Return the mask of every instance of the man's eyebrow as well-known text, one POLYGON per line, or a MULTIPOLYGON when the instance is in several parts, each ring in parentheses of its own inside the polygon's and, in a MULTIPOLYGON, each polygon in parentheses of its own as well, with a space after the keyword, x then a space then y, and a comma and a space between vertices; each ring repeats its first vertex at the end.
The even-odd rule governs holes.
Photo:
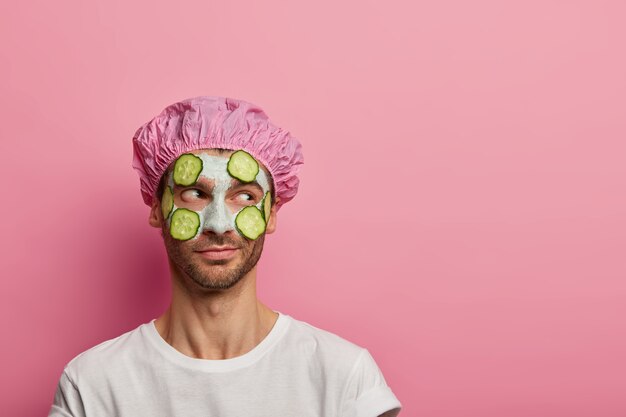
MULTIPOLYGON (((257 189, 262 192, 264 190, 259 183, 255 180, 251 182, 243 182, 239 179, 233 178, 231 181, 231 189, 233 189, 245 186, 251 186, 257 189)), ((204 181, 199 181, 187 187, 195 186, 203 188, 209 190, 213 189, 211 185, 203 180, 204 181)), ((175 187, 182 187, 184 186, 179 186, 175 184, 175 187)))
POLYGON ((259 183, 255 180, 251 182, 243 182, 236 178, 231 179, 231 188, 237 188, 239 187, 248 185, 258 189, 259 191, 263 191, 263 190, 259 183))

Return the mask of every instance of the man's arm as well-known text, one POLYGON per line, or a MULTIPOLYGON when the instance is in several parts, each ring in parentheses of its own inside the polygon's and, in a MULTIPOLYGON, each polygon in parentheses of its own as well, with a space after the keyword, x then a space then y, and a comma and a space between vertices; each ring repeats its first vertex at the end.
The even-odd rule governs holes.
POLYGON ((395 396, 390 387, 387 385, 380 369, 367 349, 363 349, 348 380, 344 398, 343 413, 349 415, 356 417, 397 417, 401 410, 401 404, 395 396))
POLYGON ((83 402, 79 390, 64 370, 62 373, 58 383, 53 402, 48 417, 86 417, 83 402))
POLYGON ((400 412, 400 408, 397 408, 389 410, 388 411, 378 416, 381 417, 394 417, 398 416, 399 412, 400 412))

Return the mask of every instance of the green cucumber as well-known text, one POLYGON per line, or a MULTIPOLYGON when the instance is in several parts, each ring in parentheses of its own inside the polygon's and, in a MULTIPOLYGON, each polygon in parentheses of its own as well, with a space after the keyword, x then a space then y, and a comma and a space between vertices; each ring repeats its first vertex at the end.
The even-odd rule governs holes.
POLYGON ((271 196, 270 191, 266 192, 262 203, 264 218, 266 225, 269 221, 269 219, 271 211, 271 196))
POLYGON ((200 219, 198 213, 184 208, 177 208, 172 215, 170 226, 170 233, 173 238, 180 240, 188 240, 195 236, 200 226, 200 219))
POLYGON ((162 211, 164 220, 167 220, 173 208, 174 204, 173 196, 173 192, 170 186, 166 186, 162 197, 161 204, 162 211))
POLYGON ((233 177, 238 179, 243 182, 250 182, 254 181, 259 171, 259 165, 255 158, 247 152, 243 150, 238 150, 230 156, 227 166, 228 173, 233 177))
POLYGON ((253 240, 257 239, 266 229, 266 223, 264 219, 263 214, 259 208, 253 205, 244 207, 242 210, 240 210, 235 219, 235 224, 238 231, 247 238, 253 240))
POLYGON ((202 159, 191 153, 186 153, 179 156, 175 162, 173 178, 175 183, 179 185, 186 186, 194 184, 197 180, 203 167, 202 159))

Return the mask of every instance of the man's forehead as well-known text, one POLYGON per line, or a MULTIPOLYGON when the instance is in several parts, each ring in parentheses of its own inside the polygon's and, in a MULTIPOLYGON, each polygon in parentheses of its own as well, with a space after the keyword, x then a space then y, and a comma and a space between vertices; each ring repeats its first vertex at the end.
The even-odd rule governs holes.
MULTIPOLYGON (((196 155, 203 154, 215 157, 222 158, 227 162, 232 154, 238 150, 232 150, 221 148, 203 148, 201 149, 195 149, 187 151, 186 153, 192 153, 196 155)), ((255 159, 259 165, 259 168, 269 177, 270 175, 269 170, 259 161, 255 159)), ((176 161, 178 157, 173 160, 168 168, 167 173, 171 174, 176 161)))
MULTIPOLYGON (((214 178, 207 177, 200 175, 197 180, 195 184, 198 185, 204 186, 209 189, 215 182, 214 178)), ((248 183, 245 183, 236 178, 230 178, 230 186, 233 187, 248 185, 259 186, 257 187, 262 188, 256 180, 248 183)))
POLYGON ((188 151, 188 153, 199 154, 204 154, 224 157, 229 158, 232 153, 236 152, 236 150, 232 150, 220 148, 202 148, 200 149, 196 149, 188 151))

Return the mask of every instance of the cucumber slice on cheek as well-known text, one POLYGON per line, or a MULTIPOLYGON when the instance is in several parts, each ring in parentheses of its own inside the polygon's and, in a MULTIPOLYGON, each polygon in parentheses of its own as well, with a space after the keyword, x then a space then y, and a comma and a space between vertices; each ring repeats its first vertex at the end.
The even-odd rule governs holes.
POLYGON ((242 208, 235 218, 235 224, 239 232, 247 238, 253 240, 257 239, 266 229, 266 224, 261 211, 258 207, 253 205, 242 208))
POLYGON ((183 208, 177 208, 172 215, 170 226, 170 233, 173 238, 180 240, 188 240, 194 237, 200 227, 200 217, 196 212, 183 208))
POLYGON ((202 170, 203 166, 202 159, 190 153, 179 155, 175 163, 173 177, 174 182, 179 185, 186 186, 194 184, 197 180, 202 170))
POLYGON ((265 194, 262 205, 263 209, 264 219, 266 223, 266 225, 269 221, 269 219, 271 211, 271 195, 269 191, 268 190, 265 194))
POLYGON ((173 192, 172 188, 168 185, 164 191, 163 196, 161 202, 161 206, 164 220, 167 220, 172 210, 174 205, 173 192))

